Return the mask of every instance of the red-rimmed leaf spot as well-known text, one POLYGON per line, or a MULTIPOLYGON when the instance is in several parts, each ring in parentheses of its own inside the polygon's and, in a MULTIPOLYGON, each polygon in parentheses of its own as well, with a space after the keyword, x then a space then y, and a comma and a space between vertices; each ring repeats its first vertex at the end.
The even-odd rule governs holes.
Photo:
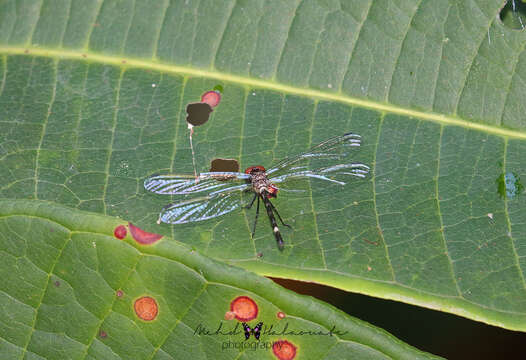
POLYGON ((130 222, 128 223, 130 231, 130 232, 135 241, 143 245, 147 245, 152 244, 161 239, 162 235, 147 232, 135 226, 130 222))
POLYGON ((275 342, 274 342, 272 347, 274 355, 280 360, 291 360, 295 358, 296 354, 297 347, 288 341, 286 340, 280 340, 275 342))
POLYGON ((221 96, 219 92, 215 91, 208 91, 203 94, 201 98, 201 102, 209 104, 212 108, 215 107, 219 104, 221 100, 221 96))
POLYGON ((114 236, 117 238, 122 240, 123 239, 126 237, 127 233, 126 227, 123 225, 118 225, 114 230, 114 236))
POLYGON ((243 322, 247 322, 257 318, 258 312, 258 307, 254 300, 249 297, 245 296, 239 296, 233 300, 230 304, 230 309, 235 315, 236 319, 243 322))
POLYGON ((153 298, 148 296, 144 296, 136 300, 134 304, 134 309, 136 313, 139 318, 145 321, 150 321, 155 319, 158 313, 158 306, 156 302, 153 298))
POLYGON ((285 313, 284 313, 280 311, 280 313, 279 311, 276 315, 278 319, 282 319, 286 317, 285 313))

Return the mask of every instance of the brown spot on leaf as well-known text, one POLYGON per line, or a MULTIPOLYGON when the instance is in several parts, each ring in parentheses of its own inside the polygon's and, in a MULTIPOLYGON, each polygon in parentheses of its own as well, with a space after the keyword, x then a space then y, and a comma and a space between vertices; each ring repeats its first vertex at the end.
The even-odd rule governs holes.
POLYGON ((162 235, 153 233, 147 232, 135 226, 130 222, 128 224, 132 237, 139 243, 143 245, 149 245, 154 243, 162 238, 162 235))
POLYGON ((101 338, 105 338, 107 337, 107 333, 105 331, 101 330, 100 329, 99 335, 101 338))
POLYGON ((377 246, 379 245, 377 241, 371 241, 366 238, 364 238, 364 241, 370 244, 377 246))

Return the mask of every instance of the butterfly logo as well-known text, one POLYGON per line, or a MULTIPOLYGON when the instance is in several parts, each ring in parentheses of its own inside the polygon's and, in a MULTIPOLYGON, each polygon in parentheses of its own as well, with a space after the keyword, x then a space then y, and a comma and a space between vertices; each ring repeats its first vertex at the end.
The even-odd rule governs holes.
POLYGON ((251 332, 253 334, 257 341, 258 340, 259 340, 261 334, 260 332, 263 325, 263 322, 259 322, 253 329, 248 326, 249 325, 243 322, 242 325, 244 329, 245 340, 248 340, 250 336, 251 332))

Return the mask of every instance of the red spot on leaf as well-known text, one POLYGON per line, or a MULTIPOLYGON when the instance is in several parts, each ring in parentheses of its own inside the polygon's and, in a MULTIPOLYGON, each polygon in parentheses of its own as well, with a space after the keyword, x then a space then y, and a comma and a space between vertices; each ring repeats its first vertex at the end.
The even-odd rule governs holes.
POLYGON ((286 340, 281 340, 274 342, 272 347, 274 355, 280 360, 291 360, 295 358, 296 354, 296 350, 297 348, 293 344, 286 340))
POLYGON ((139 318, 145 321, 150 321, 155 319, 158 313, 158 306, 155 300, 151 297, 146 296, 140 298, 136 300, 134 304, 134 308, 136 313, 139 318))
POLYGON ((235 314, 235 318, 243 322, 247 322, 252 320, 256 318, 258 314, 258 307, 256 303, 250 297, 244 296, 239 296, 233 300, 230 304, 230 310, 235 314))
POLYGON ((107 337, 107 333, 105 331, 101 330, 99 333, 99 335, 101 338, 105 338, 107 337))
POLYGON ((118 297, 122 297, 123 295, 123 291, 122 290, 118 290, 116 293, 117 298, 118 297))
POLYGON ((286 314, 285 316, 285 313, 284 313, 280 311, 280 312, 277 313, 277 317, 278 319, 282 319, 285 318, 286 314))
POLYGON ((221 100, 221 96, 219 92, 215 91, 209 91, 205 93, 204 93, 201 98, 201 102, 209 104, 212 108, 217 106, 221 100))
POLYGON ((147 232, 135 226, 130 222, 128 224, 132 237, 139 243, 143 245, 147 245, 152 244, 161 239, 162 235, 147 232))
POLYGON ((126 237, 127 233, 126 227, 124 225, 120 225, 116 227, 114 231, 114 236, 119 239, 123 239, 126 237))
POLYGON ((55 281, 54 285, 57 287, 61 286, 60 285, 60 282, 59 281, 55 281))

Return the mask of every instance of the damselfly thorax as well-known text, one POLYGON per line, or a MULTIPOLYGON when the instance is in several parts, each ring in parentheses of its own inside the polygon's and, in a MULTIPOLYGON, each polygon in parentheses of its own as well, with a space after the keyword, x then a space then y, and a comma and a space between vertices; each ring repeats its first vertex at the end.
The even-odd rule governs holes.
POLYGON ((270 197, 277 197, 278 188, 273 185, 267 177, 266 170, 263 166, 251 166, 245 170, 245 174, 251 175, 250 181, 253 190, 256 194, 261 195, 267 194, 270 197))

